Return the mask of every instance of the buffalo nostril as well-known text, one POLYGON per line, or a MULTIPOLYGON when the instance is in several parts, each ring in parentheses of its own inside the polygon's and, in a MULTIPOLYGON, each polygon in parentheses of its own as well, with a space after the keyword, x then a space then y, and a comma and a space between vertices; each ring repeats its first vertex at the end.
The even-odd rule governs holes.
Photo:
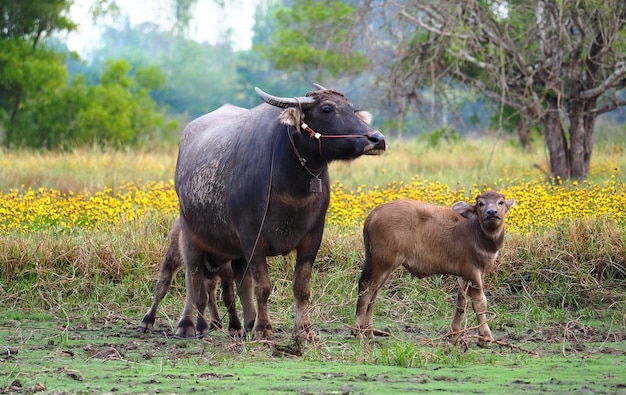
POLYGON ((376 143, 380 141, 384 141, 384 135, 381 133, 377 131, 368 135, 368 139, 371 141, 376 143))
POLYGON ((382 145, 384 148, 385 144, 385 138, 383 134, 377 131, 367 136, 368 140, 373 143, 377 145, 382 145))

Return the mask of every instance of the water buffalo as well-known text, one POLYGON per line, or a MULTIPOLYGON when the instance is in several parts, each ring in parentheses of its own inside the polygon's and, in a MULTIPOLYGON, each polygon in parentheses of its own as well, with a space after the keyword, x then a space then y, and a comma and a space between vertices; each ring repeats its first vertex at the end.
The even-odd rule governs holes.
POLYGON ((310 279, 313 262, 320 246, 325 218, 330 199, 328 163, 334 160, 350 160, 365 154, 381 154, 386 147, 383 135, 369 126, 370 113, 356 110, 344 94, 317 86, 317 90, 297 98, 283 98, 267 94, 256 87, 256 93, 266 102, 249 110, 237 111, 237 116, 232 117, 232 108, 221 108, 189 123, 183 132, 175 173, 175 188, 180 201, 181 250, 186 266, 186 297, 184 309, 178 324, 176 334, 182 337, 196 336, 193 321, 196 306, 202 305, 204 273, 231 261, 242 305, 245 326, 253 319, 254 339, 274 340, 274 335, 268 312, 268 301, 272 286, 265 257, 290 254, 295 249, 297 256, 292 288, 296 305, 294 338, 299 341, 314 338, 309 315, 310 279))

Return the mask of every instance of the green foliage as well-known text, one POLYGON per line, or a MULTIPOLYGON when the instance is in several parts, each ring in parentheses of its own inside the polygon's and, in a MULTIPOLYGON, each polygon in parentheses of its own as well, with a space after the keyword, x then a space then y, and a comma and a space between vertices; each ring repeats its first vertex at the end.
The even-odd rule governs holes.
POLYGON ((458 133, 455 129, 448 127, 442 127, 440 128, 428 133, 424 133, 420 135, 419 140, 427 143, 429 147, 434 148, 438 147, 443 143, 453 144, 460 141, 460 137, 458 133))
POLYGON ((96 142, 115 147, 127 145, 142 145, 151 137, 161 137, 176 129, 176 123, 167 120, 150 96, 151 91, 164 83, 164 76, 153 67, 147 68, 138 68, 133 75, 129 64, 124 61, 112 61, 100 77, 98 85, 87 85, 84 78, 78 78, 66 85, 59 87, 31 100, 29 106, 21 111, 13 124, 22 132, 18 135, 9 135, 5 143, 16 146, 55 148, 67 149, 96 142))
MULTIPOLYGON (((17 112, 24 107, 29 96, 45 95, 47 91, 54 89, 63 84, 66 74, 62 64, 60 55, 45 48, 33 48, 32 43, 22 38, 0 40, 0 111, 3 115, 0 120, 5 120, 14 118, 17 112)), ((9 127, 9 132, 14 131, 9 127)))
POLYGON ((272 37, 272 41, 265 49, 265 56, 273 61, 276 67, 294 73, 305 71, 318 70, 318 75, 323 75, 322 70, 336 77, 341 72, 349 70, 355 72, 361 70, 368 62, 365 54, 359 51, 347 52, 345 45, 349 37, 346 27, 352 25, 354 17, 355 7, 340 0, 326 0, 322 1, 304 0, 298 0, 292 8, 279 9, 276 14, 277 25, 272 37))
POLYGON ((48 34, 54 31, 72 30, 76 27, 67 16, 69 8, 74 1, 64 0, 3 0, 0 4, 0 15, 3 19, 0 23, 0 39, 27 39, 35 46, 38 39, 43 35, 48 34))

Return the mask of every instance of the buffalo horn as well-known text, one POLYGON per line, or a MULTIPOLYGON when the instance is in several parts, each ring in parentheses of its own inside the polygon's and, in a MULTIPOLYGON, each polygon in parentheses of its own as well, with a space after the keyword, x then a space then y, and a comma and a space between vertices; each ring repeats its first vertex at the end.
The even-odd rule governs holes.
POLYGON ((302 106, 302 108, 306 108, 310 106, 315 103, 315 99, 311 97, 287 98, 279 97, 271 95, 263 91, 260 88, 256 87, 255 88, 256 93, 268 104, 278 107, 285 108, 297 106, 302 106))
POLYGON ((315 83, 313 83, 314 87, 319 90, 326 90, 328 89, 323 86, 319 84, 315 83))

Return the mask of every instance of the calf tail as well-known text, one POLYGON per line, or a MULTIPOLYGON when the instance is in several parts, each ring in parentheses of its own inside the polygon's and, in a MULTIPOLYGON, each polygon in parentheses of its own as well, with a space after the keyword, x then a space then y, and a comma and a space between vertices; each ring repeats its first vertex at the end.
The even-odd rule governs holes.
POLYGON ((371 268, 371 249, 368 231, 365 227, 363 231, 364 247, 364 260, 361 273, 359 284, 359 294, 365 289, 361 289, 364 287, 365 283, 369 279, 371 268))

